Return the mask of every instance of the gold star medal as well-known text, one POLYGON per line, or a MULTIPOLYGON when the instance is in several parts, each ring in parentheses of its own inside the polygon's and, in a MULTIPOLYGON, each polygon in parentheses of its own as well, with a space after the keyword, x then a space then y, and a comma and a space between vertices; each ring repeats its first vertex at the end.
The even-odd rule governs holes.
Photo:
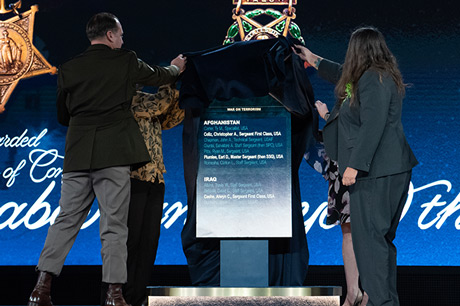
POLYGON ((31 6, 30 10, 21 14, 17 11, 21 6, 21 1, 9 5, 9 9, 5 8, 5 0, 0 0, 0 14, 5 14, 13 12, 17 15, 5 21, 0 21, 0 114, 5 110, 5 105, 11 95, 19 80, 47 73, 55 74, 57 71, 56 67, 52 66, 36 48, 32 43, 33 37, 33 30, 35 14, 38 10, 38 5, 31 6))

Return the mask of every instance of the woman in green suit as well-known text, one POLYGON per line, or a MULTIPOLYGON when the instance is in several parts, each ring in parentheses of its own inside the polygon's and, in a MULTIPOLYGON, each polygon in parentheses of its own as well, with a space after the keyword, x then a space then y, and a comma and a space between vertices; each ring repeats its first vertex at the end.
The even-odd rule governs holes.
POLYGON ((344 185, 349 186, 351 210, 351 226, 354 250, 363 289, 369 296, 368 305, 400 305, 396 288, 396 249, 393 243, 403 208, 406 201, 411 177, 411 170, 418 163, 406 140, 401 122, 402 102, 405 91, 405 86, 394 56, 388 48, 382 34, 372 26, 356 29, 351 36, 343 66, 314 54, 303 46, 297 46, 297 54, 303 59, 317 68, 320 76, 336 84, 335 91, 338 100, 323 130, 325 149, 331 159, 338 161, 339 171, 344 185))

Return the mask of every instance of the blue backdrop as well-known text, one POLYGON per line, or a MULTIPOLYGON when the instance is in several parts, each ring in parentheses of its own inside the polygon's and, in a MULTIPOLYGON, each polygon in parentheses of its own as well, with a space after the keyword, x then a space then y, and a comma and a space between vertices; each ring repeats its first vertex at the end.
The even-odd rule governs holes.
MULTIPOLYGON (((407 138, 420 163, 414 170, 406 208, 397 233, 398 261, 399 265, 460 266, 460 180, 459 175, 460 117, 460 19, 454 14, 456 4, 412 1, 402 4, 398 1, 386 1, 382 7, 362 1, 349 1, 343 4, 333 1, 311 4, 299 0, 296 23, 300 26, 307 45, 314 53, 339 62, 344 58, 350 31, 357 26, 369 23, 380 28, 398 61, 405 80, 409 85, 404 103, 403 122, 407 138)), ((55 104, 56 76, 45 75, 20 82, 7 105, 7 111, 0 115, 0 265, 36 265, 48 227, 57 214, 66 129, 55 122, 55 104)), ((140 12, 129 10, 123 1, 84 1, 72 4, 67 1, 48 0, 44 1, 23 1, 23 10, 38 2, 40 7, 35 27, 34 43, 53 65, 58 65, 87 47, 83 26, 92 14, 99 11, 111 11, 120 18, 125 30, 125 47, 136 50, 145 61, 158 64, 166 64, 180 52, 200 50, 221 44, 231 22, 232 0, 211 1, 170 1, 163 3, 146 3, 140 12)), ((165 202, 157 264, 186 264, 181 247, 180 232, 185 220, 187 206, 183 177, 181 143, 182 126, 164 132, 164 157, 167 170, 165 202)), ((311 255, 310 265, 341 265, 341 232, 339 226, 325 226, 325 208, 327 196, 327 182, 304 162, 300 171, 305 226, 311 255)), ((94 206, 67 259, 66 265, 96 265, 101 263, 97 205, 94 206)), ((309 68, 307 72, 312 82, 316 97, 331 106, 334 102, 333 87, 317 77, 316 70, 309 68)))

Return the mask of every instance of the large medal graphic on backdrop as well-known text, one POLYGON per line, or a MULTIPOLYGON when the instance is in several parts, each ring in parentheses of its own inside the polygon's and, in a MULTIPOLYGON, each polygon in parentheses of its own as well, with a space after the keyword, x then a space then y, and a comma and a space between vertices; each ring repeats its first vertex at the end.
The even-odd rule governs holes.
MULTIPOLYGON (((66 129, 56 123, 55 110, 56 76, 50 76, 21 80, 49 68, 33 44, 32 36, 34 12, 20 14, 23 18, 15 15, 10 18, 2 18, 0 29, 1 62, 0 69, 0 84, 2 99, 15 88, 0 118, 0 265, 36 265, 45 240, 47 230, 59 211, 60 186, 66 129), (41 107, 35 107, 38 94, 41 107)), ((405 28, 385 31, 389 44, 395 49, 405 81, 414 85, 408 88, 403 110, 403 124, 409 142, 420 164, 414 168, 409 195, 395 241, 398 249, 398 264, 422 266, 460 266, 460 187, 458 157, 460 122, 459 94, 460 62, 436 63, 426 62, 426 37, 405 28)), ((166 167, 166 191, 159 249, 156 264, 169 265, 186 265, 181 245, 180 236, 187 211, 187 200, 184 182, 181 145, 182 126, 163 132, 163 150, 166 167)), ((302 198, 302 206, 312 265, 342 265, 340 227, 326 225, 325 218, 327 206, 327 182, 304 161, 299 170, 302 198)), ((242 2, 246 12, 241 11, 232 19, 232 11, 220 12, 216 5, 215 11, 227 18, 216 39, 216 46, 224 39, 228 45, 252 33, 253 37, 292 35, 298 33, 291 16, 283 11, 289 1, 266 0, 273 4, 272 11, 242 2), (282 18, 291 25, 287 30, 277 18, 282 18), (264 29, 273 22, 272 30, 264 29)), ((285 143, 282 127, 283 117, 274 116, 260 129, 256 118, 241 117, 238 124, 226 124, 225 120, 236 120, 233 114, 224 110, 220 124, 203 122, 203 143, 214 143, 210 136, 204 136, 204 132, 214 133, 226 128, 233 133, 255 133, 246 137, 257 143, 256 132, 280 132, 282 136, 266 135, 260 137, 273 137, 271 144, 279 149, 261 153, 243 145, 247 141, 239 140, 245 155, 261 155, 260 161, 272 166, 274 172, 283 159, 277 158, 281 143, 285 143)), ((101 265, 97 203, 95 203, 66 261, 67 265, 101 265)), ((203 182, 202 199, 212 200, 209 195, 238 198, 245 195, 270 198, 272 194, 241 175, 240 187, 231 177, 203 173, 200 178, 203 182)), ((318 31, 306 24, 307 12, 297 9, 295 21, 300 27, 307 46, 320 46, 325 50, 337 50, 337 42, 343 40, 346 34, 327 33, 327 38, 317 36, 318 31)), ((202 159, 212 168, 215 160, 236 163, 243 154, 225 147, 224 136, 218 136, 213 148, 203 146, 202 159)), ((333 87, 326 87, 325 82, 315 77, 313 71, 311 79, 316 98, 334 102, 333 87)), ((438 39, 453 54, 458 51, 459 37, 446 34, 438 39)), ((262 222, 263 210, 252 215, 255 223, 262 222)), ((343 57, 342 50, 332 58, 338 61, 343 57)), ((70 50, 67 54, 75 54, 87 47, 83 45, 80 50, 70 50)), ((238 207, 240 201, 236 200, 230 204, 238 207)), ((203 46, 191 46, 196 51, 203 46)), ((60 43, 59 48, 67 48, 60 43)))
POLYGON ((0 21, 0 113, 5 110, 5 105, 11 95, 19 80, 46 73, 56 73, 56 68, 50 65, 32 43, 33 35, 33 30, 35 14, 38 10, 38 5, 32 6, 30 10, 20 15, 17 9, 21 7, 21 0, 11 5, 9 10, 5 8, 5 0, 0 0, 0 14, 5 14, 13 12, 17 15, 5 21, 0 21))

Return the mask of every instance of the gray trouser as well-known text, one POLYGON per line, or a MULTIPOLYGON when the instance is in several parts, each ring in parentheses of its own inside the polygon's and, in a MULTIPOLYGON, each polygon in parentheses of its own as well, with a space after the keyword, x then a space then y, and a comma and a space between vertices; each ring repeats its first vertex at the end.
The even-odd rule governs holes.
POLYGON ((407 198, 411 175, 411 171, 379 178, 358 181, 350 188, 351 224, 353 246, 363 289, 369 294, 368 306, 400 306, 396 285, 397 279, 397 260, 396 248, 393 242, 402 212, 407 198))
POLYGON ((103 266, 102 281, 109 283, 125 283, 127 279, 126 265, 127 255, 127 249, 126 244, 128 231, 127 222, 130 194, 130 166, 120 166, 85 172, 68 172, 63 174, 62 179, 61 198, 59 203, 60 211, 53 225, 51 225, 37 266, 37 270, 49 272, 55 275, 60 275, 65 259, 73 244, 82 225, 85 221, 95 197, 97 196, 100 213, 100 237, 102 247, 101 251, 103 266))

